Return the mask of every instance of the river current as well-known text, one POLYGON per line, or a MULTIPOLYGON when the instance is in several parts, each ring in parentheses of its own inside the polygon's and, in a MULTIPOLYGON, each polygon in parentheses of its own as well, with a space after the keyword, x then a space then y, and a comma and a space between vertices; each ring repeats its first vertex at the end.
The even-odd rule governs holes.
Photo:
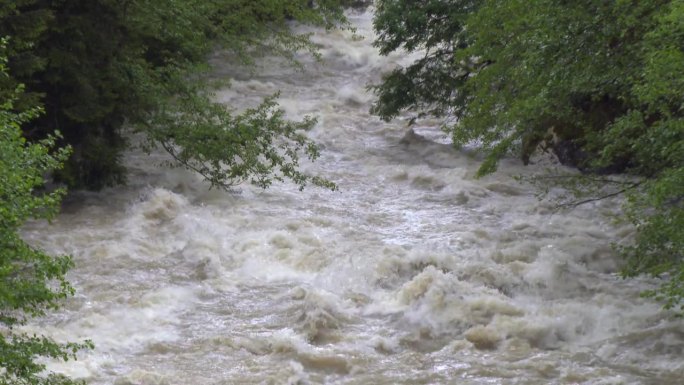
POLYGON ((231 86, 217 93, 219 99, 240 109, 255 106, 263 98, 280 90, 280 104, 290 118, 317 115, 318 123, 310 134, 323 148, 320 160, 302 167, 336 181, 339 192, 277 184, 266 191, 244 184, 231 193, 211 189, 191 172, 157 166, 164 156, 131 152, 125 161, 131 171, 128 185, 95 193, 75 193, 66 200, 63 212, 53 224, 35 223, 27 227, 25 237, 50 252, 72 254, 77 266, 68 276, 78 291, 60 311, 29 327, 63 340, 92 339, 97 348, 80 355, 78 361, 50 364, 50 368, 98 385, 318 384, 681 384, 684 377, 684 323, 638 293, 656 284, 648 279, 622 280, 617 273, 620 262, 611 250, 611 242, 628 242, 634 231, 612 220, 620 201, 604 200, 569 211, 555 211, 552 203, 537 200, 534 189, 512 179, 513 175, 540 173, 546 165, 522 166, 517 159, 504 160, 497 174, 476 180, 477 155, 450 147, 436 122, 422 122, 408 136, 405 119, 385 123, 368 113, 373 97, 365 87, 408 57, 380 57, 372 46, 371 12, 349 14, 363 40, 346 31, 317 32, 313 39, 321 45, 322 63, 303 57, 304 71, 298 71, 273 58, 253 72, 235 67, 218 55, 213 59, 216 77, 231 79, 231 86))

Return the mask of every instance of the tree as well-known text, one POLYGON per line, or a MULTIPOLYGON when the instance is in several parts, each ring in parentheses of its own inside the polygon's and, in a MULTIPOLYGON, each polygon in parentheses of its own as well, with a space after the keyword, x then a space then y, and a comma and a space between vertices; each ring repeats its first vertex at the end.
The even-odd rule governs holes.
POLYGON ((376 13, 374 19, 374 28, 378 35, 374 45, 379 48, 381 54, 385 55, 400 49, 410 52, 424 50, 424 57, 405 68, 399 68, 384 76, 382 83, 373 87, 378 96, 378 101, 373 105, 372 112, 387 120, 394 118, 404 109, 416 112, 414 120, 429 115, 439 117, 450 115, 459 115, 465 103, 465 94, 462 89, 476 63, 470 60, 463 64, 453 60, 455 54, 468 46, 468 36, 464 28, 466 19, 478 2, 474 0, 450 1, 440 0, 411 1, 376 1, 376 13))
MULTIPOLYGON (((29 245, 20 237, 19 229, 28 219, 51 219, 56 213, 64 190, 49 192, 43 191, 44 176, 59 168, 68 155, 68 149, 55 147, 56 137, 49 137, 36 143, 28 143, 22 136, 21 125, 36 117, 40 110, 36 108, 27 109, 21 113, 13 112, 14 98, 5 96, 0 103, 0 368, 0 382, 4 384, 30 384, 34 385, 75 384, 71 379, 52 373, 44 373, 45 365, 37 362, 38 357, 66 360, 73 358, 80 349, 91 347, 90 343, 57 343, 46 336, 30 335, 16 330, 17 326, 24 324, 32 317, 44 315, 46 310, 55 309, 61 300, 74 292, 65 278, 66 271, 73 265, 69 256, 53 257, 29 245)), ((0 76, 6 77, 5 60, 0 60, 0 76)), ((17 89, 14 94, 19 94, 22 89, 17 89)))
POLYGON ((11 84, 26 83, 26 91, 17 104, 17 108, 40 101, 46 113, 24 126, 26 137, 40 140, 56 130, 63 132, 63 142, 72 146, 73 153, 58 177, 71 186, 96 189, 125 181, 125 171, 121 164, 122 151, 128 146, 123 127, 134 127, 148 137, 147 148, 159 145, 174 155, 174 164, 198 171, 214 185, 226 187, 246 179, 265 187, 274 179, 290 179, 302 187, 308 183, 332 187, 325 179, 302 174, 297 168, 299 157, 317 158, 317 147, 300 132, 314 125, 312 118, 297 122, 286 122, 272 99, 243 114, 231 113, 225 107, 212 101, 206 76, 208 55, 218 49, 230 51, 238 61, 250 66, 264 53, 274 52, 292 60, 296 51, 305 50, 316 53, 308 34, 294 34, 288 26, 292 22, 329 27, 345 22, 339 0, 292 0, 282 1, 260 0, 78 0, 62 1, 40 0, 0 0, 0 35, 12 36, 8 48, 11 84))
POLYGON ((625 216, 637 226, 638 231, 634 245, 618 248, 627 260, 623 273, 628 276, 646 273, 665 278, 661 290, 648 293, 666 301, 666 306, 684 308, 684 151, 684 5, 681 0, 618 1, 600 2, 586 0, 490 1, 424 0, 418 2, 380 0, 374 26, 379 36, 376 43, 384 54, 397 49, 426 50, 424 58, 387 76, 375 88, 379 98, 372 110, 388 120, 403 110, 416 110, 416 119, 426 114, 449 118, 444 126, 457 146, 476 141, 486 156, 477 174, 482 175, 495 171, 499 158, 515 153, 527 164, 534 153, 546 149, 552 149, 562 163, 579 168, 584 175, 546 177, 543 183, 560 183, 571 187, 582 196, 567 206, 626 192, 625 216))

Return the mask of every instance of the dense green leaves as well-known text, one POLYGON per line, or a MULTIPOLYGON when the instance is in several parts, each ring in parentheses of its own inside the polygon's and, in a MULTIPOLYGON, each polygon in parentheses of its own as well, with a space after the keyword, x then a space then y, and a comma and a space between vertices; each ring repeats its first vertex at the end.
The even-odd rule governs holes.
POLYGON ((564 176, 544 178, 545 183, 575 184, 573 188, 582 198, 575 203, 587 202, 620 192, 629 192, 624 214, 639 229, 635 244, 620 249, 627 258, 625 276, 646 273, 663 277, 665 283, 661 292, 652 294, 667 300, 667 306, 676 306, 684 297, 684 222, 684 179, 684 2, 680 0, 614 1, 513 0, 468 2, 451 0, 420 1, 380 0, 374 26, 379 34, 378 44, 384 54, 402 48, 410 51, 423 50, 426 56, 407 67, 396 70, 375 88, 379 98, 373 110, 387 119, 405 110, 415 110, 417 119, 425 114, 446 117, 445 129, 450 132, 456 146, 476 142, 486 155, 478 175, 495 171, 499 158, 515 152, 527 163, 535 152, 552 148, 562 163, 577 167, 590 174, 623 173, 637 179, 597 178, 587 175, 571 178, 564 176), (452 30, 444 35, 442 23, 452 30))
POLYGON ((191 92, 177 97, 169 110, 159 109, 147 126, 148 146, 161 145, 175 160, 171 163, 184 166, 200 174, 214 187, 229 188, 246 180, 265 189, 275 180, 282 181, 287 177, 302 188, 308 183, 332 189, 337 188, 334 184, 322 178, 307 176, 298 170, 299 153, 303 153, 313 161, 319 156, 318 149, 303 133, 316 122, 310 119, 298 122, 284 120, 282 111, 277 109, 274 96, 257 107, 236 115, 231 114, 223 105, 213 102, 202 94, 191 92))
MULTIPOLYGON (((0 384, 70 384, 75 383, 64 377, 44 372, 45 366, 35 361, 39 357, 67 360, 75 357, 75 352, 91 344, 57 343, 46 337, 25 334, 15 329, 32 317, 43 315, 46 310, 56 308, 59 301, 74 292, 64 276, 73 263, 68 256, 52 257, 24 242, 19 235, 19 229, 28 219, 51 219, 56 213, 64 191, 42 192, 45 176, 59 168, 68 155, 67 149, 55 149, 55 137, 49 137, 36 143, 28 143, 22 136, 21 126, 38 114, 38 108, 28 109, 21 113, 13 113, 14 94, 0 99, 0 355, 0 384)), ((0 64, 0 76, 7 77, 3 60, 0 64)))
MULTIPOLYGON (((190 148, 197 149, 198 145, 187 141, 205 139, 209 115, 215 114, 214 130, 222 131, 244 125, 249 119, 238 122, 236 116, 225 113, 207 97, 188 95, 206 89, 208 85, 202 75, 207 69, 207 56, 218 49, 228 50, 239 64, 248 65, 261 55, 274 52, 293 60, 295 52, 301 50, 316 51, 308 35, 292 33, 288 25, 293 22, 329 27, 345 22, 339 0, 322 0, 314 2, 306 0, 186 0, 80 0, 60 1, 38 0, 0 0, 0 35, 10 36, 8 51, 11 80, 3 89, 23 82, 27 89, 17 107, 40 100, 46 113, 25 127, 26 136, 40 140, 56 130, 63 132, 64 141, 75 149, 65 168, 56 175, 71 186, 97 188, 124 181, 125 171, 121 164, 121 155, 127 144, 123 131, 124 127, 136 127, 165 147, 169 142, 188 147, 179 158, 180 164, 193 168, 199 162, 211 165, 213 174, 220 174, 222 166, 231 168, 236 158, 220 152, 202 153, 197 160, 190 148), (177 139, 181 121, 188 130, 199 129, 203 132, 188 133, 183 141, 166 138, 160 133, 173 131, 177 139), (163 128, 158 125, 172 120, 174 127, 163 128)), ((304 137, 286 136, 285 143, 291 140, 301 145, 280 145, 290 163, 270 155, 280 169, 288 169, 297 161, 301 149, 314 147, 312 142, 301 143, 304 137)), ((269 135, 282 135, 292 123, 286 122, 280 114, 274 113, 269 135)), ((302 187, 305 182, 322 179, 286 171, 282 176, 292 179, 302 187)), ((261 141, 261 151, 267 152, 275 149, 261 141)), ((256 164, 244 169, 248 172, 264 168, 256 164)), ((254 132, 267 133, 261 128, 255 127, 254 132)), ((268 110, 275 111, 270 101, 268 110)), ((250 120, 254 125, 263 121, 250 120)))
POLYGON ((410 1, 378 1, 374 23, 374 29, 379 33, 375 44, 383 55, 402 48, 408 51, 425 50, 424 57, 405 68, 399 68, 384 76, 382 83, 373 87, 378 95, 378 102, 374 104, 372 111, 385 119, 391 119, 404 109, 416 111, 419 117, 427 115, 439 116, 457 114, 465 102, 461 89, 473 68, 479 66, 472 60, 466 60, 463 64, 454 60, 454 54, 460 49, 466 47, 468 37, 464 29, 465 19, 478 2, 473 0, 445 1, 439 0, 410 1))

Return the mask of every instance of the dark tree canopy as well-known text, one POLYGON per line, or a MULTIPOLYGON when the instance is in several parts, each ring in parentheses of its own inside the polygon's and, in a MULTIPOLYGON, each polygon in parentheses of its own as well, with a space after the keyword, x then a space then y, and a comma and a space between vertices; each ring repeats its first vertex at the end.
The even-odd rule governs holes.
POLYGON ((122 151, 127 144, 123 126, 136 127, 155 143, 173 150, 178 165, 187 166, 200 172, 215 185, 228 186, 243 179, 252 179, 263 186, 272 178, 289 178, 302 186, 308 182, 332 186, 322 179, 301 174, 297 169, 298 157, 302 154, 314 159, 317 155, 316 147, 297 131, 311 126, 311 120, 298 123, 285 121, 271 100, 244 116, 229 113, 226 107, 213 103, 200 73, 207 70, 207 55, 219 49, 226 50, 244 64, 250 64, 259 56, 272 51, 291 59, 298 50, 316 51, 306 35, 293 34, 288 27, 293 22, 329 27, 343 23, 344 17, 338 0, 293 0, 281 1, 259 0, 74 0, 64 1, 42 0, 0 0, 0 36, 8 36, 9 78, 1 89, 12 89, 13 84, 25 83, 26 92, 17 103, 17 108, 40 102, 46 113, 25 126, 25 134, 30 139, 43 138, 56 130, 62 131, 64 142, 73 146, 73 154, 57 177, 74 187, 99 188, 124 181, 125 171, 121 164, 122 151), (199 140, 231 147, 227 152, 205 150, 201 153, 195 153, 199 140), (268 160, 252 164, 246 159, 259 159, 264 154, 268 160), (258 137, 259 145, 250 141, 258 137), (248 143, 242 148, 235 143, 248 143))

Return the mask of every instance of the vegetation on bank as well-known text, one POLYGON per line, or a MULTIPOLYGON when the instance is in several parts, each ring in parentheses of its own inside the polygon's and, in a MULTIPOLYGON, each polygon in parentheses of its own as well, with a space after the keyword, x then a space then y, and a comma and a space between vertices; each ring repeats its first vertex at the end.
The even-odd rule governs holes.
MULTIPOLYGON (((14 105, 23 88, 19 87, 13 92, 6 93, 0 100, 0 368, 0 384, 74 384, 71 380, 60 375, 44 373, 45 365, 35 361, 39 357, 66 360, 74 357, 80 349, 91 347, 91 343, 58 343, 46 337, 23 332, 17 329, 33 317, 44 315, 46 311, 56 308, 61 300, 73 293, 73 289, 65 279, 65 274, 73 264, 69 256, 53 257, 27 244, 20 236, 20 228, 29 219, 50 219, 56 215, 64 190, 49 192, 40 190, 45 181, 44 176, 60 168, 69 155, 68 149, 55 147, 56 136, 51 136, 33 143, 27 142, 22 136, 21 126, 37 116, 41 112, 38 107, 28 108, 21 112, 14 112, 14 105)), ((4 58, 0 63, 0 77, 7 78, 4 58)))
POLYGON ((315 124, 313 118, 294 123, 285 119, 272 98, 244 113, 236 113, 224 105, 212 101, 209 84, 202 75, 208 68, 208 55, 217 50, 226 50, 242 65, 253 65, 261 54, 276 53, 294 61, 295 52, 303 50, 316 54, 308 34, 295 34, 288 26, 293 22, 330 28, 345 23, 341 0, 188 0, 184 1, 166 0, 0 0, 0 35, 9 37, 6 51, 9 75, 0 86, 0 90, 10 90, 23 83, 25 90, 14 105, 19 110, 35 105, 41 105, 45 113, 23 126, 25 136, 30 140, 40 140, 58 130, 64 135, 60 142, 72 146, 73 152, 56 178, 71 187, 97 189, 125 181, 125 170, 121 162, 122 153, 129 144, 123 129, 132 127, 147 138, 145 148, 161 147, 171 153, 175 164, 199 172, 215 186, 226 187, 247 180, 264 187, 276 180, 288 179, 302 187, 310 183, 327 187, 335 187, 325 179, 303 174, 297 167, 300 157, 317 158, 319 149, 301 133, 315 124))
POLYGON ((477 141, 487 156, 479 170, 479 176, 495 171, 498 160, 514 153, 526 163, 539 151, 553 151, 562 163, 581 169, 583 174, 550 175, 536 181, 547 188, 559 184, 576 191, 577 199, 566 204, 571 206, 619 194, 627 195, 623 216, 637 227, 635 244, 617 247, 625 258, 624 276, 647 274, 663 278, 661 289, 645 293, 663 300, 666 307, 684 311, 684 94, 684 0, 609 1, 519 0, 378 0, 374 23, 378 37, 375 43, 383 55, 398 50, 415 51, 424 50, 426 55, 413 63, 388 74, 374 88, 378 98, 372 109, 384 119, 391 119, 403 111, 411 111, 416 119, 426 116, 445 117, 444 129, 450 133, 456 146, 477 141))

